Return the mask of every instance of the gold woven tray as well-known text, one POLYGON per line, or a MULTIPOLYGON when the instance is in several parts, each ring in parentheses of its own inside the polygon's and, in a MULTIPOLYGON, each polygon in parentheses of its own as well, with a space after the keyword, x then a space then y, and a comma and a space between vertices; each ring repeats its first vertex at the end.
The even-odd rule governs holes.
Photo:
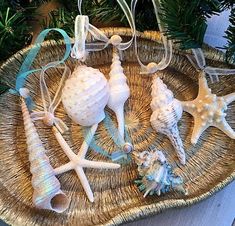
MULTIPOLYGON (((151 99, 150 93, 151 77, 144 77, 139 74, 140 69, 136 62, 133 49, 132 48, 124 52, 124 69, 127 76, 131 91, 131 96, 125 107, 127 129, 133 141, 135 150, 142 151, 156 146, 165 153, 175 172, 183 177, 190 193, 186 196, 172 192, 162 196, 151 196, 144 198, 133 182, 137 176, 137 168, 135 164, 123 165, 120 170, 107 170, 87 169, 86 174, 94 192, 95 202, 91 204, 87 199, 77 177, 74 172, 66 173, 58 177, 64 190, 72 200, 69 209, 61 215, 48 211, 37 210, 33 207, 31 199, 32 195, 31 179, 22 118, 20 107, 19 97, 6 93, 0 97, 0 215, 3 220, 14 225, 116 225, 153 214, 169 208, 190 205, 208 197, 223 187, 235 178, 235 142, 229 138, 216 128, 210 128, 203 133, 197 145, 193 147, 190 143, 190 138, 193 126, 193 119, 189 114, 184 113, 179 125, 181 136, 183 140, 187 157, 187 163, 185 167, 178 165, 178 161, 174 150, 166 137, 153 131, 149 122, 151 111, 149 104, 151 99)), ((196 97, 198 88, 198 74, 193 68, 182 53, 175 51, 172 62, 168 68, 160 73, 164 81, 180 100, 189 100, 196 97)), ((159 34, 155 32, 139 33, 139 51, 142 59, 158 61, 162 57, 163 51, 162 46, 159 42, 159 34)), ((36 123, 40 137, 45 145, 52 165, 56 167, 68 161, 55 139, 50 128, 45 126, 40 122, 36 123)), ((15 77, 22 61, 30 47, 17 53, 0 68, 0 77, 14 88, 15 77)), ((64 53, 64 45, 53 42, 46 42, 32 67, 37 68, 51 61, 61 58, 64 53)), ((83 140, 83 134, 80 126, 73 124, 60 105, 56 115, 64 120, 70 129, 64 136, 73 150, 77 151, 83 140)), ((90 53, 87 64, 100 69, 108 77, 111 60, 111 49, 107 49, 101 52, 90 53)), ((213 92, 219 95, 224 95, 235 91, 234 84, 235 76, 221 76, 221 83, 209 84, 213 92)), ((95 137, 97 143, 111 153, 117 148, 101 122, 95 137)), ((32 96, 35 101, 38 110, 42 110, 42 104, 39 91, 38 73, 29 78, 26 86, 32 91, 32 96)), ((223 54, 213 49, 205 49, 208 64, 223 67, 223 54)), ((48 72, 47 81, 51 93, 55 93, 62 72, 54 69, 48 72)), ((129 29, 108 28, 103 30, 109 36, 117 33, 129 39, 131 33, 129 29)), ((227 119, 231 126, 235 129, 235 104, 230 104, 227 119)), ((87 158, 101 160, 108 160, 91 149, 87 158)), ((77 62, 69 58, 67 64, 73 70, 77 62)), ((107 109, 114 120, 115 118, 111 111, 107 109)))

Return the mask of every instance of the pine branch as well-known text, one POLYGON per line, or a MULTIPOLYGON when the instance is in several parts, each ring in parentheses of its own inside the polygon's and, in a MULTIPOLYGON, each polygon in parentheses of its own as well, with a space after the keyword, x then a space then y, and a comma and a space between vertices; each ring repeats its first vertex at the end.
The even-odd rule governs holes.
POLYGON ((161 17, 163 22, 165 25, 166 32, 165 32, 169 39, 173 39, 175 43, 179 43, 181 49, 185 49, 198 48, 202 45, 207 26, 206 19, 211 16, 220 12, 220 3, 216 0, 162 0, 162 13, 161 17))
MULTIPOLYGON (((53 11, 49 13, 49 18, 42 21, 42 27, 45 28, 59 28, 65 30, 67 34, 71 37, 74 37, 74 23, 76 16, 79 13, 74 11, 70 12, 64 8, 59 8, 61 9, 53 10, 53 11)), ((47 37, 47 39, 52 39, 56 40, 61 39, 61 36, 57 33, 50 33, 47 37)))
POLYGON ((26 45, 31 41, 31 36, 29 32, 29 28, 26 22, 25 15, 23 11, 15 11, 9 8, 10 7, 5 8, 6 4, 0 11, 0 59, 3 60, 5 59, 19 50, 26 45))
POLYGON ((221 10, 230 9, 232 8, 235 3, 235 1, 233 0, 220 0, 221 6, 221 10))
POLYGON ((229 19, 230 24, 226 32, 224 33, 226 34, 225 37, 228 41, 226 47, 225 45, 226 53, 226 59, 227 61, 231 61, 235 62, 235 9, 234 7, 231 11, 231 13, 229 19))

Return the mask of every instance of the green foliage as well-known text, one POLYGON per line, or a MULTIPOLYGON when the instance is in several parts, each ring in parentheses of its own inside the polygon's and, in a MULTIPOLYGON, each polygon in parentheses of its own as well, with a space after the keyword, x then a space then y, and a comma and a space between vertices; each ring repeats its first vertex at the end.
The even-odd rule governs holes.
MULTIPOLYGON (((78 13, 74 11, 69 12, 69 11, 64 8, 59 8, 61 9, 53 10, 53 11, 49 13, 49 18, 42 21, 42 27, 45 28, 59 28, 65 30, 70 37, 73 37, 74 35, 74 23, 76 16, 78 13)), ((47 39, 53 39, 57 40, 62 38, 61 37, 59 34, 55 33, 50 33, 47 37, 47 39)))
POLYGON ((221 8, 222 10, 227 9, 231 9, 235 3, 235 0, 220 0, 221 6, 221 8))
POLYGON ((169 39, 173 39, 175 43, 179 43, 181 49, 186 49, 197 48, 201 47, 206 30, 207 26, 206 19, 212 15, 220 12, 220 3, 216 0, 210 0, 212 1, 206 0, 162 0, 162 13, 161 18, 165 25, 166 34, 169 39))
MULTIPOLYGON (((29 27, 26 22, 26 18, 29 16, 29 12, 26 10, 18 10, 11 8, 8 2, 4 0, 0 4, 0 61, 4 60, 14 53, 22 48, 26 45, 31 41, 31 36, 29 31, 29 27)), ((32 7, 28 10, 32 11, 32 7)))
POLYGON ((225 33, 226 33, 225 38, 227 38, 228 42, 226 46, 225 45, 226 53, 226 59, 227 61, 230 60, 234 62, 235 62, 235 9, 234 7, 231 11, 231 14, 229 19, 230 23, 230 25, 225 33))
MULTIPOLYGON (((84 0, 82 4, 82 8, 83 14, 88 15, 93 24, 97 24, 102 23, 102 26, 112 26, 116 25, 121 26, 129 26, 127 21, 121 8, 116 0, 84 0)), ((136 9, 136 19, 137 29, 142 31, 145 30, 158 30, 158 27, 153 9, 152 0, 139 0, 136 9)), ((60 24, 63 29, 63 22, 67 30, 70 26, 72 30, 74 25, 73 17, 78 14, 77 4, 76 0, 67 1, 63 0, 58 1, 63 5, 62 10, 63 8, 63 14, 58 10, 50 15, 50 20, 55 20, 62 15, 61 21, 64 21, 60 24)), ((44 22, 42 27, 46 28, 48 24, 44 22)), ((131 4, 131 0, 126 0, 129 5, 131 4)), ((49 22, 49 27, 53 24, 49 22)))

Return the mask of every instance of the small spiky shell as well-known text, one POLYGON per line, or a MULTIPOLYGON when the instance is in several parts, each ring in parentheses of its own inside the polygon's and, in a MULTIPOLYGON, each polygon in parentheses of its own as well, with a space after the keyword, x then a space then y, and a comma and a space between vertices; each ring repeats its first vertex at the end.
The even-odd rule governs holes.
POLYGON ((45 209, 52 210, 56 212, 60 213, 64 211, 68 208, 69 200, 61 190, 60 187, 60 183, 56 177, 55 178, 55 173, 52 167, 49 162, 49 158, 45 155, 45 150, 41 141, 34 125, 31 119, 26 105, 23 99, 22 101, 22 109, 24 124, 25 129, 26 139, 28 150, 30 165, 30 171, 32 175, 32 185, 34 189, 33 198, 33 202, 36 207, 41 209, 45 209))
POLYGON ((181 104, 178 100, 174 98, 173 94, 167 87, 159 77, 153 78, 152 90, 152 94, 151 92, 152 98, 151 105, 150 105, 153 112, 150 119, 151 124, 154 129, 158 132, 167 135, 175 149, 180 160, 182 164, 185 164, 185 155, 183 146, 182 141, 179 134, 177 123, 182 116, 183 109, 181 104))
POLYGON ((182 178, 173 174, 171 167, 166 161, 164 154, 160 151, 156 150, 149 151, 145 151, 135 155, 135 159, 138 166, 138 170, 140 177, 136 182, 140 190, 144 192, 144 197, 146 197, 149 193, 150 195, 155 194, 160 195, 167 192, 171 189, 179 191, 186 193, 185 189, 182 187, 183 182, 182 178))
POLYGON ((91 126, 98 123, 103 120, 105 116, 104 109, 108 101, 109 97, 109 89, 107 81, 103 74, 97 69, 96 69, 83 65, 77 67, 74 71, 71 76, 66 82, 64 87, 62 91, 62 102, 66 112, 69 116, 74 122, 83 126, 91 126))

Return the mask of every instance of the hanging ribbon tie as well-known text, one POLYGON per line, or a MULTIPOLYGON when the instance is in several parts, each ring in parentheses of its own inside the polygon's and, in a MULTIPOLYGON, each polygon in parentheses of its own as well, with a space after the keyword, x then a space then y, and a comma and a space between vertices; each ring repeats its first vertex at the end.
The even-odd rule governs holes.
POLYGON ((52 28, 54 29, 46 29, 41 32, 38 36, 33 47, 30 50, 21 67, 16 80, 15 90, 9 90, 13 94, 17 94, 19 93, 22 97, 26 99, 26 103, 29 109, 32 110, 33 102, 30 96, 27 88, 24 88, 27 77, 33 73, 40 72, 40 87, 41 91, 44 110, 43 112, 38 112, 32 113, 32 117, 34 120, 43 119, 46 125, 51 125, 55 124, 58 129, 62 133, 68 129, 66 125, 62 121, 62 120, 54 116, 54 112, 60 102, 61 91, 64 80, 68 77, 70 73, 70 69, 63 63, 69 56, 71 50, 71 46, 70 39, 66 32, 60 29, 52 28), (50 31, 57 31, 63 36, 66 47, 66 51, 62 59, 58 61, 52 62, 38 69, 30 69, 32 64, 38 53, 40 49, 45 38, 50 31), (49 92, 44 79, 44 75, 45 71, 49 69, 54 67, 64 68, 64 72, 58 89, 54 98, 52 102, 50 98, 49 92), (49 103, 49 107, 47 109, 47 102, 49 103), (64 65, 61 67, 60 64, 64 65))
POLYGON ((212 83, 214 83, 214 76, 216 80, 217 83, 219 80, 219 75, 235 75, 235 69, 216 68, 214 67, 206 66, 206 63, 204 54, 201 48, 196 48, 198 49, 192 49, 193 55, 195 56, 187 55, 187 57, 191 63, 197 70, 202 71, 206 74, 208 74, 212 83))
MULTIPOLYGON (((144 65, 141 61, 139 57, 137 45, 136 28, 134 31, 134 43, 135 53, 138 61, 141 67, 141 74, 152 74, 160 70, 162 70, 166 68, 170 63, 172 58, 172 41, 167 39, 165 35, 164 34, 164 25, 160 19, 159 15, 160 9, 160 1, 158 0, 152 0, 153 6, 154 6, 154 10, 158 24, 160 33, 164 48, 164 55, 160 62, 159 63, 151 62, 147 65, 144 65)), ((138 0, 132 0, 131 5, 131 10, 133 21, 135 17, 135 10, 138 0)))
POLYGON ((40 74, 40 85, 42 100, 44 111, 34 112, 30 115, 34 121, 37 120, 43 120, 43 121, 46 125, 51 126, 55 125, 62 135, 64 132, 68 130, 68 128, 62 120, 56 117, 55 117, 54 113, 56 109, 61 101, 61 94, 64 83, 67 78, 71 75, 71 71, 70 70, 66 65, 65 63, 59 63, 64 65, 61 66, 57 65, 56 67, 53 63, 49 63, 51 64, 46 65, 40 74), (53 99, 52 101, 51 99, 48 88, 45 81, 45 71, 52 67, 60 69, 64 69, 63 74, 61 78, 59 86, 53 99))
MULTIPOLYGON (((16 83, 15 85, 15 89, 11 89, 10 92, 13 94, 19 94, 20 89, 24 88, 27 77, 32 74, 44 70, 48 67, 53 67, 59 64, 64 62, 69 56, 71 50, 71 46, 70 39, 66 32, 61 29, 54 28, 52 29, 46 29, 41 32, 38 36, 33 46, 30 50, 21 67, 17 75, 16 83), (41 68, 37 69, 30 69, 32 64, 38 53, 47 34, 52 31, 56 31, 60 33, 63 36, 66 47, 66 51, 63 57, 60 61, 53 62, 41 68)), ((33 102, 30 96, 28 94, 26 101, 27 105, 30 110, 32 110, 33 104, 33 102)))
MULTIPOLYGON (((72 57, 82 61, 85 61, 88 52, 93 51, 100 51, 104 49, 110 44, 111 44, 117 48, 120 52, 129 48, 131 45, 135 37, 135 31, 136 31, 134 19, 128 5, 127 4, 124 0, 117 0, 118 3, 122 9, 128 21, 132 31, 132 37, 129 41, 125 42, 122 42, 121 36, 115 35, 110 38, 109 38, 100 30, 91 24, 89 23, 89 19, 87 16, 79 15, 76 17, 75 24, 75 42, 72 51, 71 55, 72 57), (91 43, 85 43, 86 41, 87 36, 88 32, 90 33, 94 40, 98 41, 99 42, 91 43)), ((80 14, 82 14, 81 12, 81 8, 82 0, 78 0, 78 6, 80 14)))

